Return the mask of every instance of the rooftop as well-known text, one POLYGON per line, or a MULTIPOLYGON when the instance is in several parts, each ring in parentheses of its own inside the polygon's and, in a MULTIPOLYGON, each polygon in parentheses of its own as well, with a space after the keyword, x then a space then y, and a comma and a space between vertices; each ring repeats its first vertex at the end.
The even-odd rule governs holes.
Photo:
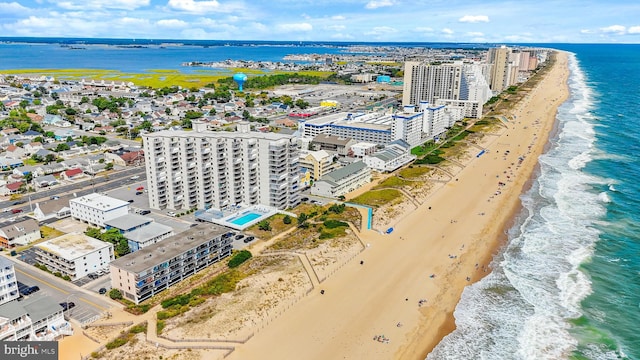
POLYGON ((350 176, 361 171, 368 167, 363 161, 358 161, 331 172, 325 175, 320 179, 323 181, 327 181, 337 183, 350 176))
POLYGON ((233 229, 209 223, 201 223, 179 234, 173 236, 162 241, 143 248, 138 251, 124 256, 111 262, 110 265, 137 274, 156 266, 211 240, 219 236, 233 231, 233 229))
POLYGON ((137 242, 145 242, 145 241, 168 233, 174 230, 169 226, 153 222, 152 223, 129 232, 125 233, 124 236, 126 239, 137 242))
POLYGON ((172 131, 166 130, 157 132, 142 134, 143 138, 164 138, 168 137, 175 138, 185 138, 189 139, 196 138, 232 138, 255 139, 263 139, 275 141, 285 139, 291 139, 293 135, 280 134, 268 132, 269 133, 257 132, 246 132, 206 131, 197 132, 195 131, 172 131))
POLYGON ((44 251, 61 257, 68 260, 73 260, 95 251, 106 248, 113 247, 112 244, 93 238, 81 233, 69 233, 36 245, 36 247, 44 251))
POLYGON ((128 206, 130 204, 128 202, 121 200, 97 193, 92 193, 81 197, 70 199, 69 202, 70 204, 75 203, 80 204, 85 206, 89 206, 100 210, 107 211, 124 206, 128 206))
POLYGON ((104 222, 107 227, 112 227, 123 230, 127 230, 147 224, 148 224, 154 221, 152 218, 147 217, 137 214, 132 213, 109 220, 104 222))

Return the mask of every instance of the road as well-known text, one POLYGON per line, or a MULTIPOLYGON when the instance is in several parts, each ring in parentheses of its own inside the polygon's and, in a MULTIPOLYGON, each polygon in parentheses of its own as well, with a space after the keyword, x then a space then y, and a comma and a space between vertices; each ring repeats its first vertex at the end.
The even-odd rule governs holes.
MULTIPOLYGON (((25 203, 13 205, 16 200, 0 202, 0 208, 5 209, 20 209, 24 212, 29 212, 33 210, 34 204, 42 200, 47 200, 54 196, 60 196, 68 194, 74 194, 79 197, 94 192, 106 192, 126 185, 132 183, 131 177, 136 175, 140 178, 136 181, 142 181, 146 179, 145 167, 141 166, 126 169, 108 174, 108 177, 104 176, 100 176, 73 184, 57 186, 50 189, 41 189, 33 193, 23 195, 22 199, 25 203)), ((0 212, 0 219, 6 219, 17 216, 9 211, 7 212, 0 212)))
POLYGON ((86 322, 106 311, 113 306, 109 299, 104 295, 100 295, 78 287, 69 282, 49 274, 45 274, 40 270, 13 258, 7 258, 13 262, 17 280, 26 285, 31 286, 36 285, 40 287, 40 291, 29 296, 45 295, 54 303, 73 302, 77 305, 65 314, 81 323, 86 322))

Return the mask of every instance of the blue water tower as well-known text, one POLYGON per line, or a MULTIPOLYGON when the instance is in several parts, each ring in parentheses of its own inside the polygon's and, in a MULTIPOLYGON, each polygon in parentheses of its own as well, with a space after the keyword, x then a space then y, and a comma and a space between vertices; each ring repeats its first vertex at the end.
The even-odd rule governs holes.
POLYGON ((246 80, 247 80, 247 76, 243 73, 236 73, 235 75, 234 73, 233 79, 238 85, 239 91, 242 92, 243 90, 243 85, 246 80))

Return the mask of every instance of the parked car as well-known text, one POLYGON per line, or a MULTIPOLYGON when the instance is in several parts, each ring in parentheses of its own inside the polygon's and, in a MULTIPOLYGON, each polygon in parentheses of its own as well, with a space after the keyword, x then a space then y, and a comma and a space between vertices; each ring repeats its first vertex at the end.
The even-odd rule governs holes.
POLYGON ((241 234, 239 234, 234 237, 236 238, 234 239, 239 240, 245 237, 245 235, 241 234))
POLYGON ((136 175, 134 176, 133 176, 129 179, 133 180, 136 180, 140 178, 140 176, 136 175))
POLYGON ((133 203, 134 201, 135 200, 131 199, 127 201, 130 203, 133 203))
POLYGON ((244 243, 248 243, 254 240, 256 238, 253 236, 249 236, 244 239, 244 243))
POLYGON ((63 307, 63 311, 66 311, 76 306, 74 302, 64 302, 59 304, 63 307))
POLYGON ((21 209, 13 209, 10 211, 14 214, 20 213, 24 211, 21 209))
POLYGON ((13 201, 12 205, 17 205, 22 204, 26 202, 26 200, 18 200, 14 202, 13 201))
POLYGON ((144 193, 141 191, 136 191, 135 195, 136 193, 136 195, 140 195, 144 193))
POLYGON ((167 215, 173 217, 177 216, 176 215, 176 213, 172 211, 167 212, 167 215))
POLYGON ((302 197, 301 200, 303 202, 305 202, 309 200, 309 198, 307 197, 302 197))
POLYGON ((151 211, 149 210, 141 210, 140 213, 140 215, 146 215, 151 213, 151 211))
POLYGON ((55 200, 59 199, 59 196, 52 196, 51 195, 50 200, 55 200))
POLYGON ((100 278, 99 277, 99 275, 95 273, 90 273, 86 276, 88 276, 88 278, 93 280, 94 279, 100 278))
POLYGON ((106 294, 107 290, 107 289, 103 287, 104 288, 100 288, 99 290, 99 294, 103 295, 106 294))
POLYGON ((29 288, 31 292, 32 293, 39 291, 41 289, 37 286, 32 286, 29 288))

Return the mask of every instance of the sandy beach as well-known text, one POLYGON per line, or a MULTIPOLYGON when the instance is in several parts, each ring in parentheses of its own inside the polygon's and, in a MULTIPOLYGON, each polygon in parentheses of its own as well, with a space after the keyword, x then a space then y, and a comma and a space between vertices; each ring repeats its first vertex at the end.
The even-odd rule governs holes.
POLYGON ((482 145, 488 150, 480 156, 467 157, 455 177, 432 193, 417 208, 409 207, 410 213, 402 216, 393 224, 395 231, 388 235, 366 230, 361 233, 361 239, 368 244, 364 251, 340 270, 321 283, 319 287, 233 352, 227 359, 423 359, 434 346, 456 326, 452 314, 464 288, 490 271, 490 261, 504 240, 504 233, 520 206, 519 196, 525 189, 554 126, 557 107, 568 97, 567 79, 569 74, 566 54, 559 52, 555 65, 547 75, 507 116, 504 126, 497 135, 486 138, 482 145))

